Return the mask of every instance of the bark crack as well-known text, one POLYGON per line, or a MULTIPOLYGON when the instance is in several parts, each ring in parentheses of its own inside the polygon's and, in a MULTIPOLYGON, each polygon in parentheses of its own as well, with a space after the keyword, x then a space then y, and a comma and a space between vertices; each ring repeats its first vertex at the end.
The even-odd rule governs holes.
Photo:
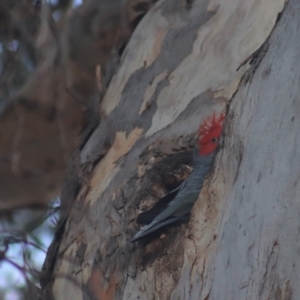
POLYGON ((264 291, 267 279, 267 276, 270 272, 270 276, 277 263, 278 256, 276 252, 275 254, 275 249, 277 248, 278 244, 277 240, 273 243, 271 251, 268 257, 266 265, 266 269, 262 279, 262 285, 260 289, 259 296, 261 299, 261 296, 264 291))

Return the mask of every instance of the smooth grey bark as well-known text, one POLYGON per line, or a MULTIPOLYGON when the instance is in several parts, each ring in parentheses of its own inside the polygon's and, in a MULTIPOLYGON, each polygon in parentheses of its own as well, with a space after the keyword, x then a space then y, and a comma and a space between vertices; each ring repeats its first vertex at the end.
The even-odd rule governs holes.
POLYGON ((200 286, 211 285, 209 299, 298 299, 300 293, 299 282, 300 266, 299 262, 300 198, 300 138, 299 134, 300 124, 300 103, 299 99, 300 57, 299 49, 300 45, 300 2, 294 0, 289 2, 269 41, 264 45, 265 55, 261 61, 254 62, 253 71, 246 76, 232 102, 228 114, 228 124, 225 136, 225 145, 220 162, 225 174, 225 185, 230 187, 225 198, 218 234, 216 250, 211 267, 213 284, 198 277, 195 291, 188 299, 193 299, 201 290, 200 286), (237 156, 238 163, 233 162, 237 156))

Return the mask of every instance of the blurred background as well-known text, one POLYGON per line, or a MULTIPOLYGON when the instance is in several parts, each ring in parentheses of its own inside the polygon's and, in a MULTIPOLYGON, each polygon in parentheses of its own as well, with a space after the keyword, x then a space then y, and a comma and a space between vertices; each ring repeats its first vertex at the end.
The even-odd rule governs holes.
POLYGON ((55 228, 59 215, 57 208, 59 207, 60 203, 59 199, 55 199, 51 204, 53 208, 46 211, 27 209, 17 209, 11 214, 9 219, 5 218, 1 218, 1 250, 5 252, 5 258, 1 261, 0 266, 1 277, 0 278, 0 299, 8 300, 31 299, 32 295, 37 295, 38 291, 36 289, 39 285, 39 274, 46 256, 46 252, 53 238, 55 228))
MULTIPOLYGON (((121 60, 127 41, 136 26, 155 1, 123 0, 55 0, 51 1, 27 0, 0 0, 0 222, 1 226, 0 247, 0 299, 37 299, 39 288, 39 274, 61 214, 71 203, 60 203, 60 193, 66 177, 68 166, 72 166, 70 174, 81 168, 76 149, 80 149, 100 121, 99 105, 110 81, 121 60)), ((71 194, 70 201, 75 197, 71 194)))

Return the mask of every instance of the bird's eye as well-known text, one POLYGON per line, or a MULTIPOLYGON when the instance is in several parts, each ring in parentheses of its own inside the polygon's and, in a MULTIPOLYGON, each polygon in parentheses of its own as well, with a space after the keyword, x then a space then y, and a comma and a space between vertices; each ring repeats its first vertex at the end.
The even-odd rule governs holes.
POLYGON ((217 141, 217 139, 216 138, 212 138, 211 142, 212 141, 214 143, 218 142, 217 141))

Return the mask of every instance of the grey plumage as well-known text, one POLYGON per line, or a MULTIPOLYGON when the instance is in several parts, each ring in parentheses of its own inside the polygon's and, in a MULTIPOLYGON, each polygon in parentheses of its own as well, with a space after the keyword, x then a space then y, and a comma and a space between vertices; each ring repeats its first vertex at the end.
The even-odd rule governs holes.
POLYGON ((151 222, 140 230, 133 238, 131 242, 134 242, 153 232, 162 227, 177 221, 190 214, 192 208, 198 197, 206 176, 210 169, 214 160, 215 152, 208 155, 198 156, 198 148, 196 146, 194 156, 194 168, 191 174, 181 185, 160 200, 167 202, 163 208, 164 209, 157 207, 160 205, 156 205, 159 213, 151 222), (172 200, 167 199, 168 197, 172 200))

